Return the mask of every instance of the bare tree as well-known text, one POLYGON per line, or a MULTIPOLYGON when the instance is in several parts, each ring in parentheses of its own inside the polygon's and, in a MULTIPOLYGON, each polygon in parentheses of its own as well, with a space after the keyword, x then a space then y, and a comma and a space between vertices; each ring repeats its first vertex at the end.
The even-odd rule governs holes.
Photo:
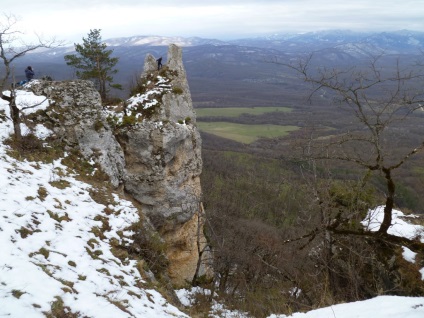
POLYGON ((14 84, 10 85, 10 96, 3 94, 12 76, 14 75, 12 65, 15 60, 22 57, 27 53, 40 48, 50 48, 60 46, 62 43, 54 39, 45 40, 38 36, 36 36, 37 39, 35 43, 25 43, 22 39, 23 33, 19 30, 17 28, 18 19, 13 15, 9 14, 3 14, 0 18, 0 59, 3 66, 3 71, 0 75, 0 86, 1 98, 9 102, 10 112, 14 127, 15 138, 20 141, 21 137, 20 124, 20 111, 16 104, 15 96, 16 97, 14 84))
MULTIPOLYGON (((398 60, 394 69, 390 73, 380 62, 381 56, 373 58, 366 69, 351 68, 344 70, 323 67, 316 64, 312 54, 308 57, 291 64, 284 64, 299 73, 304 80, 312 85, 312 93, 307 97, 311 102, 317 94, 331 94, 334 101, 352 112, 360 125, 358 129, 324 139, 310 141, 304 149, 303 155, 312 160, 336 160, 348 163, 352 163, 365 171, 363 182, 367 183, 370 175, 377 173, 385 179, 385 191, 384 218, 376 234, 385 237, 390 236, 387 232, 392 224, 392 215, 395 199, 396 183, 392 173, 403 165, 413 156, 424 149, 424 140, 410 150, 394 151, 396 138, 395 128, 411 118, 416 110, 421 109, 424 102, 424 92, 422 88, 424 83, 424 71, 422 67, 410 66, 402 66, 398 60)), ((326 229, 341 232, 341 225, 346 224, 351 219, 345 218, 340 214, 326 225, 326 229)), ((360 234, 358 231, 351 234, 360 234)), ((344 229, 344 233, 350 232, 344 229)))

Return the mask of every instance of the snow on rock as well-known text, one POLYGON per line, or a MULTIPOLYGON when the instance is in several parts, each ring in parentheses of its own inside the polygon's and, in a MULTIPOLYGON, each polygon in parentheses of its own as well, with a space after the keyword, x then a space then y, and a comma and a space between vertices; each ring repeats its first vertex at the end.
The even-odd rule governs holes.
MULTIPOLYGON (((414 224, 413 220, 418 217, 414 215, 406 215, 400 211, 394 209, 392 212, 392 224, 387 233, 394 235, 411 239, 419 238, 424 244, 424 226, 414 224)), ((384 206, 379 206, 374 209, 369 211, 367 216, 362 222, 363 226, 368 230, 373 231, 378 231, 383 220, 384 214, 384 206)))
MULTIPOLYGON (((388 234, 397 235, 395 236, 404 237, 410 239, 418 239, 424 243, 424 226, 417 224, 413 221, 419 217, 415 215, 406 215, 402 212, 398 210, 392 210, 392 224, 388 230, 388 234)), ((383 220, 384 216, 384 206, 380 206, 368 211, 366 218, 362 221, 362 225, 369 231, 378 231, 383 220)), ((403 247, 403 252, 402 254, 405 260, 412 263, 415 263, 415 259, 416 253, 415 253, 406 247, 403 247)), ((424 267, 420 271, 423 281, 424 279, 424 267)))

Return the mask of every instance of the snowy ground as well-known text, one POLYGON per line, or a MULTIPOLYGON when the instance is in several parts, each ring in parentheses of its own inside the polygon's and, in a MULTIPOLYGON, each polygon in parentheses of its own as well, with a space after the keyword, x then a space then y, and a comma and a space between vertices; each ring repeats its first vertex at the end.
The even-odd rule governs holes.
MULTIPOLYGON (((130 202, 115 195, 108 206, 94 202, 89 194, 91 186, 78 180, 58 160, 51 164, 37 162, 19 161, 7 155, 7 147, 2 142, 12 131, 12 124, 8 121, 0 123, 0 316, 20 318, 44 317, 54 307, 60 305, 67 311, 89 317, 101 318, 138 317, 142 318, 157 317, 188 317, 170 304, 156 291, 147 287, 137 268, 137 261, 122 261, 111 252, 111 241, 129 243, 131 234, 126 228, 138 220, 137 211, 130 202), (105 221, 110 227, 101 238, 95 234, 105 221)), ((341 304, 305 313, 297 313, 290 317, 299 318, 348 318, 359 317, 388 318, 392 317, 415 318, 424 318, 424 298, 381 296, 370 300, 346 304, 341 304)), ((400 211, 396 211, 394 225, 390 230, 392 234, 424 238, 423 226, 413 225, 406 221, 413 216, 405 217, 400 211)), ((38 107, 27 111, 35 111, 49 104, 43 98, 21 91, 18 97, 18 104, 25 105, 42 102, 38 107)), ((249 315, 229 311, 215 303, 209 317, 243 318, 249 315)), ((371 212, 363 225, 376 230, 381 219, 381 207, 371 212)), ((190 306, 194 291, 180 290, 176 292, 184 305, 190 306)), ((411 262, 415 261, 415 254, 404 247, 404 258, 411 262)), ((41 138, 47 136, 50 131, 39 125, 36 132, 41 138)), ((7 104, 0 100, 0 109, 8 110, 7 104)), ((283 318, 285 315, 273 315, 269 318, 283 318)))
POLYGON ((287 317, 298 318, 420 318, 424 317, 424 297, 417 298, 413 297, 383 296, 380 296, 369 300, 351 303, 334 305, 334 306, 323 308, 305 313, 296 313, 291 316, 279 315, 280 316, 273 315, 268 318, 283 318, 287 317))

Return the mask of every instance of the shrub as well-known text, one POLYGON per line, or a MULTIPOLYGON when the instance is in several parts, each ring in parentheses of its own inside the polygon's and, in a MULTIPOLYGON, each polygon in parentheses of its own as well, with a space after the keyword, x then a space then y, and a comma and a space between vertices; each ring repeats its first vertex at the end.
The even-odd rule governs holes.
POLYGON ((41 79, 45 81, 53 81, 53 77, 49 75, 44 75, 41 79))
POLYGON ((41 185, 37 191, 38 193, 38 197, 42 202, 47 197, 48 193, 45 187, 42 186, 41 185))
POLYGON ((16 140, 14 140, 12 144, 8 143, 12 146, 16 149, 17 149, 22 153, 36 151, 42 151, 43 149, 43 145, 42 141, 38 139, 35 135, 30 133, 22 137, 20 141, 16 140))
POLYGON ((108 97, 103 101, 103 106, 109 106, 118 105, 122 103, 124 101, 121 98, 117 97, 108 97))
POLYGON ((14 289, 13 291, 12 289, 12 295, 16 298, 18 299, 24 294, 26 293, 19 290, 14 289))
POLYGON ((94 128, 96 132, 99 132, 103 127, 104 129, 104 125, 103 122, 101 120, 97 120, 94 124, 94 128))
POLYGON ((59 318, 57 317, 64 318, 76 318, 81 317, 80 312, 72 313, 70 308, 64 305, 64 303, 61 297, 57 296, 56 295, 56 300, 51 304, 51 308, 50 312, 46 312, 44 313, 46 317, 47 318, 59 318))
POLYGON ((68 261, 68 265, 74 267, 76 267, 77 266, 75 262, 73 261, 68 261))
POLYGON ((141 222, 133 224, 130 229, 135 232, 134 238, 134 245, 130 248, 129 252, 136 255, 146 261, 147 264, 151 271, 160 278, 166 271, 169 264, 169 262, 165 254, 166 248, 166 244, 160 237, 158 233, 145 228, 141 222))
POLYGON ((48 182, 51 183, 49 184, 59 189, 63 189, 62 190, 66 188, 70 187, 70 182, 66 181, 67 180, 60 179, 60 180, 48 182))
POLYGON ((172 93, 178 95, 182 94, 183 93, 183 89, 179 87, 173 87, 172 89, 172 93))
POLYGON ((16 159, 20 160, 24 158, 30 161, 41 161, 45 163, 50 163, 62 156, 63 156, 63 145, 60 141, 50 140, 44 141, 40 140, 33 134, 29 134, 22 137, 20 141, 13 138, 7 139, 4 143, 10 146, 11 149, 8 150, 8 155, 16 159), (45 142, 48 142, 48 147, 43 146, 45 142))

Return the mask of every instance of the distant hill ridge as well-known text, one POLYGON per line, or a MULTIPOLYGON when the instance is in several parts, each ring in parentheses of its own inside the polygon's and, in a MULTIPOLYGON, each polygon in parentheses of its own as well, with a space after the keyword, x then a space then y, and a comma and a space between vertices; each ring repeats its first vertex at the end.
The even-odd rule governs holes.
POLYGON ((383 50, 395 51, 399 53, 406 51, 420 49, 424 48, 424 32, 406 30, 402 30, 389 32, 357 32, 346 30, 330 30, 326 31, 309 32, 300 34, 281 33, 268 36, 262 36, 225 41, 216 39, 207 39, 199 37, 164 36, 154 35, 147 36, 141 35, 108 39, 104 42, 110 46, 167 46, 173 43, 185 47, 189 47, 207 45, 228 45, 251 46, 262 48, 285 50, 291 47, 295 46, 299 47, 307 44, 322 47, 336 46, 351 43, 358 43, 372 45, 383 50))
MULTIPOLYGON (((393 67, 393 60, 399 57, 403 62, 408 63, 424 57, 422 53, 424 46, 424 32, 404 30, 389 32, 357 32, 342 30, 333 30, 294 34, 279 34, 226 41, 196 37, 173 37, 154 35, 139 35, 108 39, 104 42, 114 50, 114 56, 119 57, 118 72, 114 78, 115 82, 123 85, 125 90, 112 93, 127 99, 132 76, 140 75, 145 55, 149 53, 156 57, 165 56, 169 44, 174 43, 183 48, 187 76, 192 94, 194 107, 228 107, 270 105, 280 105, 283 101, 280 96, 285 96, 285 105, 299 102, 299 84, 294 85, 293 78, 286 77, 284 68, 269 62, 277 60, 286 64, 293 59, 314 52, 314 56, 323 65, 331 67, 355 66, 367 66, 371 56, 386 55, 385 67, 393 67), (284 86, 284 92, 280 90, 284 86)), ((63 56, 74 51, 73 45, 49 50, 32 52, 16 62, 15 67, 17 81, 26 78, 23 71, 28 64, 35 68, 37 79, 47 75, 57 80, 74 79, 74 71, 65 64, 63 56)))
POLYGON ((170 37, 153 35, 151 36, 141 36, 140 35, 136 36, 115 38, 106 40, 105 43, 109 46, 168 46, 172 44, 185 47, 189 46, 208 45, 224 45, 227 43, 221 40, 211 39, 206 39, 198 37, 184 37, 176 36, 170 37))

